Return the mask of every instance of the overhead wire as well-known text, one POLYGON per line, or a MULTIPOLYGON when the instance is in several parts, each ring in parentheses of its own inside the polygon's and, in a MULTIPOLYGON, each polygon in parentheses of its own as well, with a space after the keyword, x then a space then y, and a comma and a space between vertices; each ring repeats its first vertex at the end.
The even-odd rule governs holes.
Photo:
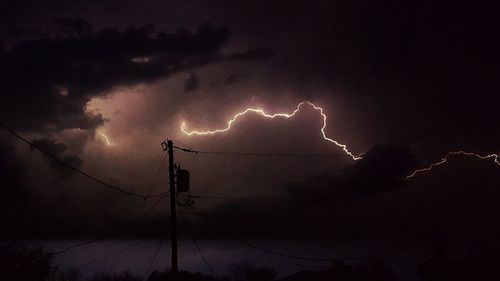
POLYGON ((143 276, 142 280, 145 281, 147 277, 148 277, 151 270, 156 261, 160 250, 163 243, 163 239, 160 239, 159 243, 157 247, 152 260, 150 264, 149 265, 147 270, 143 276))
POLYGON ((190 227, 186 217, 184 216, 183 212, 180 212, 181 216, 182 217, 187 229, 190 234, 191 239, 197 250, 199 254, 206 266, 209 270, 214 278, 217 280, 219 280, 219 278, 217 274, 213 268, 208 262, 206 258, 202 252, 196 240, 190 227))
POLYGON ((154 185, 155 184, 162 167, 168 155, 169 154, 165 153, 156 171, 152 180, 151 181, 149 186, 145 197, 142 198, 144 198, 143 202, 141 206, 141 210, 149 196, 154 185))
MULTIPOLYGON (((239 247, 229 245, 220 241, 207 237, 206 237, 203 239, 212 243, 210 244, 217 245, 217 247, 221 248, 225 250, 235 250, 239 248, 239 247)), ((183 214, 187 214, 196 215, 195 213, 191 213, 188 211, 183 210, 179 210, 177 211, 183 214)), ((185 207, 184 205, 183 207, 185 207)))
MULTIPOLYGON (((165 152, 164 156, 160 162, 158 168, 151 181, 146 196, 149 195, 155 182, 162 168, 167 156, 165 152)), ((115 253, 89 261, 79 265, 81 266, 85 266, 94 263, 98 261, 118 254, 123 252, 127 250, 132 246, 130 245, 125 248, 115 253)), ((148 275, 157 257, 159 249, 160 248, 162 243, 163 243, 163 239, 161 239, 158 247, 155 253, 153 260, 147 270, 144 276, 148 275)), ((145 197, 139 209, 139 213, 141 212, 144 207, 145 203, 146 203, 147 197, 145 197)))
POLYGON ((48 157, 59 164, 73 171, 74 172, 84 176, 100 184, 101 185, 110 189, 121 193, 127 195, 140 198, 155 198, 160 197, 164 195, 164 193, 157 194, 151 195, 145 195, 126 190, 106 182, 62 160, 46 150, 40 146, 35 144, 17 133, 9 127, 4 124, 5 123, 0 122, 0 126, 8 132, 20 140, 28 144, 32 148, 34 148, 41 152, 48 157))
MULTIPOLYGON (((273 255, 291 259, 309 261, 325 262, 340 261, 349 261, 354 260, 367 259, 377 257, 397 251, 398 249, 393 249, 385 251, 372 254, 344 257, 309 257, 293 255, 283 253, 260 246, 237 237, 232 238, 242 244, 257 250, 273 255)), ((210 217, 206 214, 202 214, 197 211, 191 206, 192 213, 185 213, 188 214, 195 214, 204 217, 210 217)))
POLYGON ((153 211, 164 197, 168 197, 165 195, 160 197, 159 197, 157 201, 147 210, 143 213, 138 216, 137 216, 128 222, 122 225, 113 231, 107 234, 95 239, 87 241, 80 242, 53 253, 56 257, 57 256, 75 248, 77 248, 86 245, 92 244, 108 238, 131 225, 133 225, 153 211))
MULTIPOLYGON (((152 188, 159 174, 167 156, 167 154, 165 154, 162 158, 159 164, 158 168, 151 181, 149 186, 148 191, 146 196, 149 195, 152 188)), ((92 264, 100 260, 119 254, 131 248, 131 245, 128 246, 120 250, 115 253, 107 255, 102 257, 96 258, 90 261, 80 264, 80 266, 86 266, 90 264, 92 264)), ((143 201, 139 209, 138 213, 142 212, 142 208, 143 209, 147 199, 147 196, 143 201)), ((162 241, 163 240, 160 240, 160 246, 162 241)), ((147 274, 150 269, 145 273, 147 274)), ((154 260, 157 258, 155 256, 154 260)), ((97 240, 96 243, 98 242, 97 240)), ((157 254, 154 255, 156 256, 157 254)))
POLYGON ((229 151, 227 152, 223 151, 194 151, 198 154, 224 155, 247 156, 254 156, 277 157, 345 157, 345 154, 331 153, 278 153, 256 152, 243 152, 229 151))
MULTIPOLYGON (((283 153, 266 153, 244 152, 232 152, 210 151, 200 151, 187 147, 173 146, 177 149, 185 152, 199 154, 208 154, 231 155, 259 156, 282 157, 290 156, 294 157, 311 156, 315 157, 328 156, 345 156, 345 154, 305 154, 283 153)), ((268 197, 249 197, 227 196, 221 196, 189 194, 189 196, 193 198, 204 199, 232 200, 280 200, 284 198, 268 197)))
POLYGON ((279 153, 257 152, 249 152, 227 151, 211 151, 195 150, 191 148, 180 147, 175 145, 174 148, 178 149, 185 152, 199 154, 223 155, 249 156, 256 156, 279 157, 345 157, 345 154, 335 153, 279 153))
POLYGON ((289 198, 269 197, 255 197, 235 196, 220 196, 214 195, 216 196, 207 195, 193 194, 189 194, 190 197, 198 199, 208 199, 227 200, 285 200, 289 198))

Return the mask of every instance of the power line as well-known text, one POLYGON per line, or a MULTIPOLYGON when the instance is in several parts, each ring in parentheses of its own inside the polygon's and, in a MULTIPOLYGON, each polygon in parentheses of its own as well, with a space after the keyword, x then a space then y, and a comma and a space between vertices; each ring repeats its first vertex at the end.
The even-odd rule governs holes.
POLYGON ((175 146, 173 147, 182 151, 191 153, 200 154, 224 155, 229 155, 252 156, 257 156, 280 157, 344 157, 349 155, 337 153, 277 153, 255 152, 239 152, 235 151, 231 152, 225 151, 203 151, 195 150, 189 147, 181 147, 175 146))
POLYGON ((198 199, 207 199, 226 200, 285 200, 289 198, 266 197, 247 197, 241 196, 243 197, 233 196, 215 196, 207 195, 191 194, 187 194, 187 196, 198 199))
POLYGON ((190 148, 192 147, 182 142, 177 139, 172 139, 175 143, 179 143, 180 144, 188 149, 192 149, 190 148))
POLYGON ((336 261, 342 261, 362 259, 370 258, 373 257, 378 256, 381 254, 369 255, 360 256, 346 257, 334 258, 324 257, 326 258, 320 257, 307 257, 291 255, 282 253, 259 246, 244 240, 238 239, 240 238, 235 238, 235 240, 247 246, 261 251, 270 254, 282 257, 299 260, 310 261, 323 261, 327 262, 336 261))
POLYGON ((213 276, 216 280, 219 280, 219 278, 215 271, 214 270, 210 265, 205 257, 202 252, 192 232, 187 220, 182 211, 180 211, 181 215, 191 237, 192 241, 205 264, 213 276))
POLYGON ((152 189, 155 183, 163 165, 164 164, 167 157, 167 154, 165 153, 160 163, 159 164, 158 168, 149 186, 148 190, 141 206, 141 210, 149 196, 152 189))
MULTIPOLYGON (((200 151, 190 148, 175 146, 173 147, 185 152, 199 154, 208 154, 225 155, 229 155, 256 156, 281 157, 334 157, 347 156, 344 154, 333 153, 331 154, 308 154, 286 153, 268 153, 246 152, 233 152, 211 151, 200 151)), ((234 200, 270 200, 283 199, 281 198, 257 197, 248 197, 226 196, 217 196, 201 195, 189 194, 189 196, 193 198, 204 199, 234 200)))
POLYGON ((226 151, 203 151, 195 150, 188 148, 174 147, 185 152, 195 153, 196 154, 223 155, 246 156, 253 156, 276 157, 344 157, 349 156, 345 154, 333 153, 277 153, 255 152, 248 152, 226 151))
MULTIPOLYGON (((234 240, 235 240, 242 244, 257 250, 273 255, 291 259, 309 261, 331 262, 334 261, 345 261, 365 259, 371 258, 390 253, 397 251, 398 249, 387 250, 387 251, 377 253, 357 256, 343 257, 308 257, 292 255, 286 254, 260 246, 254 244, 250 242, 244 240, 234 236, 234 240)), ((191 208, 194 213, 186 213, 189 214, 195 214, 204 217, 210 217, 206 214, 202 214, 198 212, 191 205, 191 208)))
POLYGON ((136 217, 130 221, 122 225, 122 226, 111 232, 98 238, 91 240, 78 243, 75 244, 58 251, 53 254, 57 256, 66 252, 72 249, 86 245, 92 244, 98 242, 111 236, 112 235, 117 233, 121 231, 127 227, 136 223, 141 219, 146 216, 155 209, 163 198, 168 196, 164 195, 160 197, 159 197, 157 201, 147 210, 143 213, 136 217))
POLYGON ((196 154, 199 152, 190 148, 186 148, 177 146, 173 146, 173 148, 178 149, 185 152, 196 153, 196 154))
POLYGON ((160 239, 160 241, 158 245, 154 254, 154 256, 149 266, 142 279, 144 281, 145 281, 149 274, 153 266, 156 261, 160 250, 163 243, 163 239, 160 239))
MULTIPOLYGON (((167 155, 166 153, 159 164, 158 168, 151 182, 146 196, 148 196, 157 178, 166 159, 167 155)), ((130 248, 131 246, 128 247, 114 254, 108 255, 104 257, 99 258, 92 260, 92 261, 81 264, 81 266, 83 266, 94 263, 104 258, 106 258, 120 253, 130 248)), ((145 275, 146 277, 149 272, 157 257, 158 252, 163 240, 160 240, 160 243, 156 252, 154 258, 145 275)), ((139 212, 139 214, 142 210, 146 202, 147 198, 148 197, 145 197, 140 207, 139 212)), ((166 193, 165 195, 167 197, 168 197, 166 193)))
MULTIPOLYGON (((93 231, 113 228, 118 227, 120 227, 120 224, 116 225, 108 226, 86 227, 83 227, 73 228, 73 231, 93 231)), ((149 192, 148 190, 148 193, 142 202, 137 212, 137 215, 141 214, 142 211, 146 203, 146 199, 148 198, 149 192)), ((157 175, 156 173, 155 178, 153 178, 151 182, 151 186, 153 186, 153 182, 154 183, 160 169, 166 157, 164 157, 162 162, 160 162, 160 166, 158 168, 157 175)), ((162 196, 169 197, 169 196, 165 191, 162 196)))
MULTIPOLYGON (((323 266, 313 265, 312 264, 306 265, 288 261, 286 262, 282 260, 276 261, 278 260, 273 260, 273 262, 289 265, 293 265, 305 268, 315 267, 316 268, 323 268, 323 266)), ((219 242, 219 241, 213 239, 207 238, 203 238, 205 239, 212 242, 212 243, 220 246, 225 250, 229 250, 231 251, 237 249, 241 249, 241 246, 230 246, 219 242)), ((198 215, 198 214, 185 211, 179 211, 184 214, 198 215)), ((254 247, 249 251, 255 251, 254 247)), ((251 253, 247 253, 247 255, 252 255, 251 253)), ((264 258, 262 255, 260 258, 264 258)), ((236 240, 236 242, 238 242, 239 243, 240 242, 236 240)), ((270 257, 266 258, 269 259, 269 258, 270 257)), ((258 251, 261 252, 263 251, 258 251)))
MULTIPOLYGON (((257 197, 248 197, 226 196, 218 196, 202 195, 190 194, 186 195, 193 198, 203 199, 207 199, 230 200, 275 200, 281 198, 257 197)), ((249 153, 245 153, 223 152, 213 152, 199 151, 188 148, 173 146, 175 148, 185 152, 192 153, 203 153, 207 154, 210 153, 214 154, 249 155, 274 156, 285 156, 285 154, 271 154, 249 153)), ((291 155, 299 155, 303 156, 307 154, 288 154, 291 155)), ((342 154, 335 154, 340 156, 342 154)))
POLYGON ((271 153, 249 152, 238 152, 210 151, 195 151, 199 154, 225 155, 246 156, 254 156, 277 157, 344 157, 349 155, 334 153, 322 153, 324 154, 316 153, 307 153, 309 154, 303 153, 271 153))
POLYGON ((77 168, 55 156, 43 148, 37 145, 23 137, 7 126, 4 123, 0 122, 0 126, 14 136, 34 148, 38 150, 47 156, 54 161, 67 168, 96 182, 108 188, 121 193, 131 196, 142 198, 149 198, 160 197, 164 195, 164 193, 157 194, 153 195, 145 195, 125 190, 121 188, 114 185, 108 183, 94 176, 93 176, 82 170, 77 168))

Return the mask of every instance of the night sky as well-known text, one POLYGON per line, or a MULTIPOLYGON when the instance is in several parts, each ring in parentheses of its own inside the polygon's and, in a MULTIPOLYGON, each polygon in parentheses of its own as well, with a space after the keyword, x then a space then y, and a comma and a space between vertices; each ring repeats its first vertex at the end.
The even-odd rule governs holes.
MULTIPOLYGON (((161 142, 171 138, 177 146, 208 152, 232 152, 244 154, 209 154, 175 151, 175 162, 191 172, 191 193, 203 198, 194 198, 193 208, 181 207, 202 236, 320 239, 424 236, 437 228, 467 244, 496 238, 499 233, 500 165, 493 160, 452 154, 447 163, 404 181, 416 168, 424 168, 444 157, 447 152, 461 150, 483 155, 500 154, 499 76, 500 72, 498 8, 475 1, 298 1, 163 1, 155 0, 133 1, 43 1, 21 0, 0 3, 0 121, 21 136, 66 163, 112 185, 137 194, 158 194, 168 190, 168 171, 161 142), (229 119, 248 108, 264 109, 266 113, 291 113, 300 102, 307 100, 322 108, 327 118, 326 134, 363 158, 354 162, 341 148, 322 138, 323 116, 307 105, 291 118, 269 119, 250 113, 238 119, 226 133, 205 136, 184 134, 180 128, 183 121, 189 130, 212 130, 226 127, 229 119)), ((2 193, 0 207, 2 235, 7 238, 78 238, 99 236, 109 227, 126 223, 152 206, 156 198, 145 200, 112 190, 65 167, 2 129, 0 133, 0 163, 2 193)), ((169 201, 164 199, 140 224, 113 235, 148 237, 168 234, 169 201)))

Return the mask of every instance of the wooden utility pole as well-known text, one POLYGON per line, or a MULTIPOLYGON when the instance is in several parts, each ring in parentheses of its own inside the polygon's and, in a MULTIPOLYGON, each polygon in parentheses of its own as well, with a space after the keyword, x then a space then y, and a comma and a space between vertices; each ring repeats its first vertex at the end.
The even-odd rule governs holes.
POLYGON ((172 140, 167 140, 167 148, 169 160, 169 181, 170 203, 170 210, 171 232, 171 266, 172 276, 174 281, 177 279, 178 268, 177 249, 177 232, 176 209, 176 194, 175 185, 174 162, 174 149, 172 140))

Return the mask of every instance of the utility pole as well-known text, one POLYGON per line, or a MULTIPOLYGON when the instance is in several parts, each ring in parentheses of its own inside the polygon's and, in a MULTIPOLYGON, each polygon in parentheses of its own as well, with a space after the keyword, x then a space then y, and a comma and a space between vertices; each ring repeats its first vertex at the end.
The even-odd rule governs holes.
POLYGON ((176 208, 176 192, 175 185, 174 162, 174 149, 172 140, 167 140, 166 148, 164 141, 162 145, 164 149, 168 150, 169 164, 169 181, 170 203, 170 211, 171 233, 171 268, 173 280, 176 281, 178 273, 177 245, 177 231, 176 208))

